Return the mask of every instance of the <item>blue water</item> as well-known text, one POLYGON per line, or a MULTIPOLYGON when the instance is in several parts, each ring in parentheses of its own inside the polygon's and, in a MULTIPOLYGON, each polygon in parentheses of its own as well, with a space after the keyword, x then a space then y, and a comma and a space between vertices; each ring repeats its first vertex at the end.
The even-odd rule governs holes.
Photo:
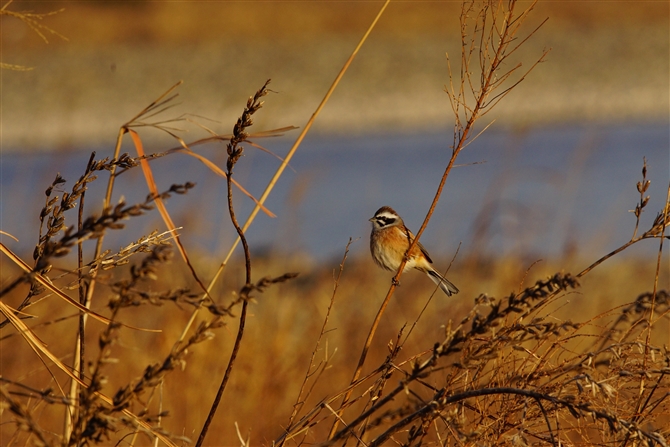
MULTIPOLYGON (((449 258, 461 243, 460 256, 473 254, 542 257, 560 256, 571 250, 595 259, 630 239, 636 221, 631 211, 639 199, 635 184, 640 180, 643 157, 647 160, 651 199, 642 218, 641 230, 647 229, 664 203, 670 178, 670 148, 668 124, 536 128, 516 131, 487 131, 463 151, 448 179, 437 209, 421 240, 435 258, 449 258)), ((340 256, 349 238, 361 238, 352 248, 354 255, 366 253, 370 226, 367 220, 383 204, 395 208, 415 232, 425 216, 450 156, 451 135, 447 132, 345 136, 310 135, 305 139, 265 205, 278 216, 274 220, 260 213, 247 234, 253 254, 276 252, 288 255, 305 254, 318 261, 340 256)), ((38 215, 44 203, 44 191, 59 171, 68 181, 63 188, 69 189, 84 170, 91 148, 62 154, 3 152, 0 165, 0 228, 21 240, 17 243, 1 235, 2 242, 27 256, 31 253, 38 236, 38 215)), ((168 208, 190 252, 211 254, 218 258, 226 253, 236 235, 227 215, 225 183, 194 158, 181 154, 174 154, 151 162, 160 189, 167 189, 171 183, 197 182, 197 187, 186 196, 176 196, 168 201, 168 208)), ((234 177, 258 198, 280 161, 250 146, 236 168, 234 177)), ((117 249, 155 228, 164 228, 156 211, 129 223, 129 232, 117 232, 106 240, 110 249, 117 249)), ((128 202, 141 201, 148 192, 139 168, 118 177, 115 201, 123 195, 128 202)), ((107 179, 103 172, 86 195, 86 210, 99 210, 107 179)), ((282 157, 297 136, 296 132, 283 138, 257 141, 282 157)), ((225 168, 225 146, 214 145, 197 150, 225 168)), ((235 190, 237 216, 242 224, 253 207, 251 201, 235 190)), ((646 255, 658 252, 657 244, 647 241, 628 251, 633 254, 646 255)), ((112 141, 109 148, 96 148, 98 158, 112 155, 112 141)), ((76 210, 68 212, 74 224, 76 210)))

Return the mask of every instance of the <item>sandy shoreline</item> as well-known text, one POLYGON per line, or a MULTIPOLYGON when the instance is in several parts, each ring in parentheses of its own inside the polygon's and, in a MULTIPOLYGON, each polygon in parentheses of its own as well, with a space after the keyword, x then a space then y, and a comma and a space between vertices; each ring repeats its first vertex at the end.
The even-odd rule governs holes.
MULTIPOLYGON (((315 39, 259 40, 236 46, 229 40, 163 45, 147 43, 95 46, 63 43, 34 48, 19 55, 7 51, 3 59, 36 67, 31 72, 2 71, 2 151, 69 149, 113 144, 119 127, 173 84, 183 79, 178 106, 165 117, 193 114, 219 122, 193 118, 223 134, 229 132, 249 96, 269 77, 277 94, 267 97, 265 110, 256 117, 257 130, 293 125, 304 126, 357 41, 357 36, 331 36, 315 39)), ((489 117, 497 120, 496 126, 531 126, 570 123, 653 122, 668 121, 670 105, 670 45, 667 25, 644 26, 556 29, 548 25, 523 47, 518 59, 528 68, 546 47, 552 49, 545 62, 539 66, 489 117)), ((443 86, 448 82, 446 52, 457 60, 460 49, 458 40, 444 35, 431 35, 370 38, 360 53, 312 130, 320 133, 407 132, 452 128, 453 118, 443 86)), ((186 124, 192 131, 187 140, 205 136, 203 131, 186 124)))

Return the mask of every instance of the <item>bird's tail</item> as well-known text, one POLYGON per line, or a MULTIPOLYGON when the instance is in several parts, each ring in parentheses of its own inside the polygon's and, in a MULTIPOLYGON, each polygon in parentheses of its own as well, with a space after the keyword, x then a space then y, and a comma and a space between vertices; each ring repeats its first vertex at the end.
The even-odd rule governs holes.
POLYGON ((448 280, 438 272, 432 269, 430 270, 426 270, 427 275, 431 278, 432 281, 436 283, 447 296, 451 296, 452 294, 456 294, 460 291, 455 285, 448 280))

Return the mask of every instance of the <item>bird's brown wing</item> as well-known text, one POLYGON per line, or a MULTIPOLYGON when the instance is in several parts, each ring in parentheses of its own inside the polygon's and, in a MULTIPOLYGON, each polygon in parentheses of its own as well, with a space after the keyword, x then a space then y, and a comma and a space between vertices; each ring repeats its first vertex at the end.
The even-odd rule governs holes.
MULTIPOLYGON (((415 251, 418 248, 425 257, 428 262, 432 264, 433 262, 424 246, 419 242, 418 242, 414 249, 415 251)), ((407 227, 403 226, 406 235, 409 242, 410 243, 416 238, 413 234, 407 227)))
POLYGON ((433 262, 425 248, 419 241, 417 244, 423 254, 427 260, 428 262, 432 264, 433 262))

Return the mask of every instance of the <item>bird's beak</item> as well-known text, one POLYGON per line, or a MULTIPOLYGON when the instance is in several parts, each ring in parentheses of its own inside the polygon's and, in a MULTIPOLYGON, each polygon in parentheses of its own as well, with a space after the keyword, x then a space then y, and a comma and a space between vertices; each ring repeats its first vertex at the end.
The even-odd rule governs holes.
POLYGON ((374 217, 373 217, 369 219, 367 220, 371 222, 374 220, 374 217))

